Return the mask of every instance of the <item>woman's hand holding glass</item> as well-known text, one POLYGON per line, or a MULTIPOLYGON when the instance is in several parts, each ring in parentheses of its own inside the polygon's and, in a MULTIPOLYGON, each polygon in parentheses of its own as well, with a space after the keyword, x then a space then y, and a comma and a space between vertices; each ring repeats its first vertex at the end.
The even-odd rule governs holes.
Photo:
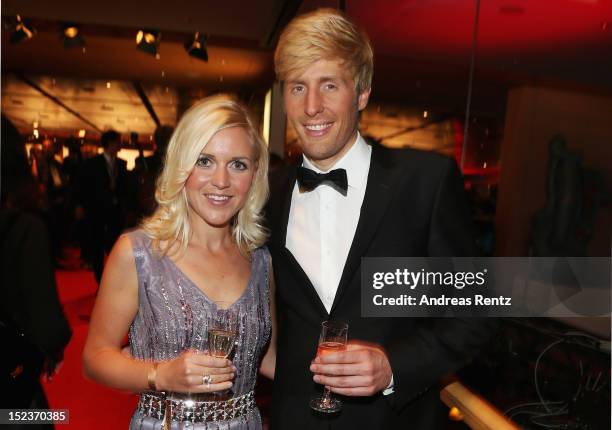
POLYGON ((209 393, 227 390, 233 386, 232 381, 235 376, 236 369, 230 360, 205 354, 200 351, 188 350, 171 360, 159 363, 155 383, 157 391, 193 393, 209 393))

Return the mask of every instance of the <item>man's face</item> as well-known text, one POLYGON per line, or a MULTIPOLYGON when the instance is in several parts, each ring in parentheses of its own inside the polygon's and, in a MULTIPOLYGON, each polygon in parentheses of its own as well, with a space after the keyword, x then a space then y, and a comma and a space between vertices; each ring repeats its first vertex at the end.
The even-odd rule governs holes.
POLYGON ((367 104, 370 90, 365 90, 360 95, 356 93, 353 79, 350 73, 342 64, 341 60, 329 60, 321 59, 302 70, 290 74, 284 82, 283 93, 286 112, 289 121, 297 133, 302 151, 320 170, 327 170, 349 150, 356 138, 358 126, 358 114, 367 104))
POLYGON ((106 153, 112 157, 116 157, 119 150, 120 150, 121 143, 119 140, 109 141, 107 148, 105 150, 106 153))

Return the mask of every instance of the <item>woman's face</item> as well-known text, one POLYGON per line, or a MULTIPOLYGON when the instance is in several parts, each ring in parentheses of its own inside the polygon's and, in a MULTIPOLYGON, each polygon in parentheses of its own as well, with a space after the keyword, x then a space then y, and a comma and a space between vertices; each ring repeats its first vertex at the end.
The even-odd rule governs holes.
POLYGON ((217 132, 201 152, 194 168, 185 184, 185 188, 192 222, 197 222, 195 218, 199 218, 211 226, 218 227, 229 226, 233 217, 244 205, 257 168, 254 145, 251 141, 246 130, 241 127, 231 127, 217 132))

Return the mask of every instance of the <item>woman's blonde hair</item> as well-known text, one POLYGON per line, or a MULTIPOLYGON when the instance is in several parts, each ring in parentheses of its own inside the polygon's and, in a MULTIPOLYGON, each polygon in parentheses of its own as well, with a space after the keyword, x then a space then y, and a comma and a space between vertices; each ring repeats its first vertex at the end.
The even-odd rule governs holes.
POLYGON ((315 62, 321 59, 331 60, 340 59, 351 72, 354 81, 357 94, 370 89, 373 72, 373 51, 368 38, 365 33, 338 11, 331 9, 319 9, 315 11, 299 16, 292 20, 282 32, 274 56, 276 76, 281 82, 286 80, 289 74, 293 72, 303 70, 315 62))
POLYGON ((171 250, 185 251, 191 235, 187 197, 184 187, 202 150, 218 131, 232 127, 242 127, 247 133, 254 147, 256 172, 244 205, 234 217, 231 228, 234 239, 242 253, 247 255, 254 249, 263 245, 268 237, 264 227, 261 212, 268 196, 268 160, 267 147, 257 131, 244 106, 227 95, 217 95, 205 99, 192 106, 181 118, 169 142, 165 158, 164 167, 158 179, 155 196, 158 206, 153 215, 143 221, 142 227, 152 240, 154 249, 165 255, 171 250))

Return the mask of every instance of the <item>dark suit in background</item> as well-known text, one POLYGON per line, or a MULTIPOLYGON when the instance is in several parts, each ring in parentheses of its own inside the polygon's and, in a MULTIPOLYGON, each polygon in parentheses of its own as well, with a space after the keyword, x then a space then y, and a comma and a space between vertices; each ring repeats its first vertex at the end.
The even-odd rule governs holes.
POLYGON ((276 302, 278 317, 277 358, 271 424, 274 429, 436 429, 442 412, 438 384, 440 377, 465 365, 489 335, 491 327, 480 320, 405 318, 361 318, 360 257, 461 256, 476 255, 469 216, 459 173, 454 160, 431 153, 412 150, 392 150, 380 147, 373 147, 366 191, 356 231, 331 311, 328 315, 309 279, 285 245, 289 212, 298 164, 280 171, 272 180, 270 201, 267 213, 271 234, 270 247, 273 257, 277 289, 276 302), (346 321, 349 325, 349 337, 382 345, 386 350, 394 377, 394 393, 386 396, 381 393, 367 397, 342 397, 343 409, 339 414, 325 416, 309 409, 309 399, 321 387, 313 382, 309 366, 315 356, 322 321, 329 319, 346 321))
POLYGON ((153 155, 147 157, 141 156, 137 157, 135 161, 135 168, 133 172, 136 180, 135 203, 136 216, 137 220, 151 216, 157 208, 157 202, 155 198, 156 182, 162 171, 167 148, 175 128, 168 125, 159 125, 156 129, 154 135, 155 151, 153 155))
POLYGON ((78 203, 84 210, 84 228, 87 239, 89 252, 96 279, 99 285, 102 273, 105 253, 109 252, 122 230, 126 204, 125 194, 127 170, 125 161, 115 156, 115 164, 112 173, 103 153, 84 162, 79 176, 78 191, 78 203))

